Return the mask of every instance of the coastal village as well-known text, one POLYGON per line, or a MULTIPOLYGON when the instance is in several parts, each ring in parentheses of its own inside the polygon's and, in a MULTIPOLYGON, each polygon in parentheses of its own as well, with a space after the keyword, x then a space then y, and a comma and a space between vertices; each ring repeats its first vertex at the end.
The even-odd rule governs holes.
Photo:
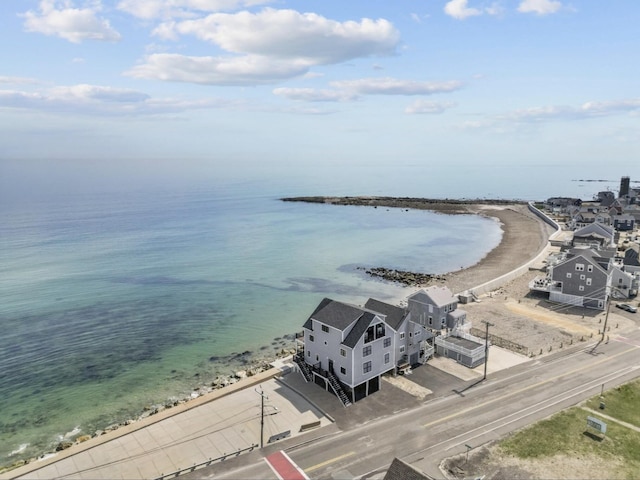
MULTIPOLYGON (((262 402, 259 442, 245 440, 245 435, 257 435, 256 427, 228 428, 235 441, 212 439, 209 448, 215 450, 225 441, 233 446, 199 460, 184 453, 190 438, 177 443, 168 438, 163 447, 147 454, 162 455, 162 450, 179 449, 178 459, 152 458, 164 467, 153 467, 156 478, 201 478, 212 467, 212 477, 232 466, 230 450, 242 466, 242 458, 261 458, 263 448, 266 462, 278 478, 313 478, 312 472, 331 462, 320 463, 304 470, 287 456, 276 459, 276 452, 284 452, 286 441, 321 442, 324 426, 335 435, 401 411, 415 409, 433 400, 450 398, 452 385, 438 385, 444 375, 459 382, 456 401, 492 375, 522 365, 526 372, 526 363, 583 345, 606 346, 615 334, 638 330, 637 310, 640 285, 640 236, 637 225, 640 220, 640 188, 633 188, 629 177, 621 178, 619 192, 602 191, 591 201, 557 196, 538 203, 474 204, 475 211, 455 202, 446 204, 445 212, 481 214, 504 221, 506 214, 527 223, 529 230, 520 234, 530 240, 525 264, 502 254, 502 263, 494 266, 491 258, 458 273, 434 276, 407 272, 383 272, 408 286, 411 293, 397 305, 370 298, 356 305, 324 297, 307 318, 300 321, 300 332, 287 336, 293 343, 280 350, 276 362, 261 362, 197 388, 188 399, 150 408, 140 418, 70 441, 56 455, 19 465, 1 478, 45 478, 82 475, 81 454, 92 455, 93 468, 99 468, 99 452, 112 442, 125 442, 136 435, 146 435, 135 440, 137 448, 151 437, 158 446, 162 442, 149 431, 186 414, 196 426, 208 415, 220 415, 224 400, 239 408, 241 394, 253 405, 258 397, 262 402), (265 418, 278 413, 290 422, 265 426, 265 418), (279 407, 265 414, 265 401, 280 399, 279 407), (297 397, 289 414, 284 406, 288 394, 297 397), (267 395, 264 390, 268 381, 276 382, 267 395), (531 234, 531 224, 539 225, 538 235, 531 234), (501 271, 497 279, 487 273, 501 271), (64 461, 74 459, 74 467, 64 461)), ((436 474, 426 466, 428 460, 404 461, 398 455, 372 478, 463 478, 473 472, 466 466, 472 445, 465 444, 466 450, 454 449, 436 474)), ((523 472, 517 469, 495 470, 493 478, 523 472)), ((377 199, 353 197, 352 201, 369 204, 377 199)), ((145 454, 138 452, 131 462, 137 466, 145 454)), ((107 464, 99 473, 111 472, 107 464)), ((507 248, 513 239, 502 239, 507 248)))
MULTIPOLYGON (((314 382, 336 395, 345 406, 379 390, 385 374, 411 374, 411 369, 428 362, 434 355, 449 358, 469 368, 477 367, 485 362, 490 342, 488 320, 482 320, 486 333, 475 327, 478 337, 471 334, 473 322, 459 305, 478 301, 479 288, 455 294, 445 285, 431 285, 408 296, 403 308, 369 298, 362 308, 325 298, 305 322, 294 360, 307 381, 314 382)), ((532 297, 542 294, 551 304, 605 311, 612 301, 618 301, 617 306, 635 314, 637 306, 628 303, 637 296, 640 284, 639 241, 636 225, 640 218, 640 189, 630 188, 630 177, 622 177, 619 196, 610 191, 599 192, 595 201, 585 202, 576 198, 555 197, 536 207, 530 204, 529 209, 557 229, 548 249, 544 251, 541 259, 543 266, 537 268, 532 261, 526 268, 543 271, 528 283, 532 297)), ((493 336, 494 341, 520 352, 525 348, 513 339, 493 336)), ((493 282, 491 288, 503 286, 493 282)), ((607 326, 602 327, 603 336, 607 326)))

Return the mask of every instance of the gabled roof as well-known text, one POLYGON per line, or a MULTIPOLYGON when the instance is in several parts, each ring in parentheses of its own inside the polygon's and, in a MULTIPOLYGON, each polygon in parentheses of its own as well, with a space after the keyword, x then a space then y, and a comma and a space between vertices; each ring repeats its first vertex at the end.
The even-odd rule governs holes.
POLYGON ((308 319, 303 326, 304 328, 311 329, 311 320, 313 319, 327 325, 343 331, 361 317, 366 312, 358 307, 333 300, 324 298, 308 319))
POLYGON ((614 231, 613 227, 605 225, 598 223, 593 223, 578 229, 574 231, 573 237, 579 236, 583 237, 593 233, 594 234, 602 235, 604 237, 613 240, 614 236, 614 231))
POLYGON ((445 286, 431 286, 417 292, 409 297, 409 299, 413 299, 425 303, 430 303, 440 308, 444 306, 458 301, 456 297, 454 297, 450 289, 445 286))
POLYGON ((393 329, 397 331, 409 313, 400 307, 391 305, 381 301, 370 298, 365 304, 365 308, 381 314, 385 316, 385 323, 389 325, 393 329))
POLYGON ((636 244, 637 245, 632 245, 624 251, 624 257, 623 261, 624 265, 635 266, 640 266, 640 258, 639 260, 640 247, 636 244))
POLYGON ((589 263, 593 265, 598 270, 603 274, 607 275, 607 269, 602 265, 607 263, 608 259, 601 257, 598 253, 591 249, 587 248, 575 248, 570 250, 565 261, 555 267, 566 264, 575 260, 580 260, 580 258, 589 263))
POLYGON ((373 312, 365 312, 358 320, 354 326, 348 334, 342 343, 347 346, 351 348, 355 347, 359 340, 364 334, 369 326, 376 317, 376 314, 373 312))

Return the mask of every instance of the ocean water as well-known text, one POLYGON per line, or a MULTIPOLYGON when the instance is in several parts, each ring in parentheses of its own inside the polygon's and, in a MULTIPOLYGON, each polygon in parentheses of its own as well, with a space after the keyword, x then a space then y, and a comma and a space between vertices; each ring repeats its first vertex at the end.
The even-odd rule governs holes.
POLYGON ((480 179, 482 169, 451 172, 434 182, 431 169, 402 167, 323 171, 293 170, 286 176, 260 171, 233 179, 177 180, 135 186, 135 182, 101 188, 98 180, 69 188, 63 183, 29 182, 29 172, 3 185, 0 221, 0 466, 52 450, 61 438, 90 433, 141 414, 143 407, 190 395, 196 386, 210 383, 216 376, 240 369, 249 358, 270 358, 282 348, 294 346, 290 339, 324 296, 362 305, 370 296, 390 303, 407 296, 412 290, 367 277, 359 267, 379 266, 430 273, 444 273, 474 264, 500 242, 501 230, 496 222, 475 216, 447 216, 425 211, 337 206, 282 202, 279 197, 291 195, 398 195, 459 198, 497 197, 533 199, 572 193, 568 178, 557 178, 544 189, 527 181, 522 185, 502 171, 480 179))
POLYGON ((3 298, 0 307, 0 399, 0 464, 4 464, 51 449, 67 434, 86 434, 140 414, 143 407, 190 394, 194 387, 240 368, 249 356, 271 357, 280 348, 294 346, 287 336, 296 332, 319 301, 326 296, 363 305, 368 296, 393 302, 412 291, 367 277, 358 267, 382 266, 437 274, 473 264, 499 243, 502 234, 496 222, 473 216, 448 216, 427 212, 282 202, 274 192, 243 186, 171 191, 70 194, 3 209, 0 225, 0 289, 3 298))

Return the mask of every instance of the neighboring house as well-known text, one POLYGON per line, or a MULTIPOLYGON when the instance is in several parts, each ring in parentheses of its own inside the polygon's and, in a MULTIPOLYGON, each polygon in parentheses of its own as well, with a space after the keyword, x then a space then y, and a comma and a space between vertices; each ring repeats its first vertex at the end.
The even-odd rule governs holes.
POLYGON ((621 231, 632 231, 635 227, 635 219, 633 215, 627 214, 620 215, 612 216, 613 220, 613 225, 616 230, 621 231))
POLYGON ((571 207, 578 207, 582 204, 582 200, 577 198, 561 197, 550 197, 545 203, 546 209, 560 213, 568 213, 568 209, 571 207))
POLYGON ((608 259, 603 259, 592 249, 575 249, 569 252, 565 260, 551 267, 548 277, 548 282, 538 288, 534 284, 533 289, 549 292, 549 300, 553 302, 603 310, 606 306, 607 288, 609 281, 609 275, 607 271, 608 259))
POLYGON ((623 263, 625 267, 625 271, 636 272, 640 272, 640 245, 636 244, 632 244, 625 250, 623 259, 623 263))
POLYGON ((595 223, 596 214, 591 212, 580 212, 573 216, 571 223, 571 229, 578 229, 591 224, 595 223))
POLYGON ((432 286, 414 293, 408 297, 408 309, 414 322, 432 330, 436 335, 434 343, 437 354, 451 358, 468 367, 473 368, 483 363, 485 359, 485 345, 482 340, 472 336, 464 331, 471 327, 467 320, 466 311, 457 308, 458 300, 446 286, 432 286))
POLYGON ((412 316, 413 321, 418 323, 423 326, 437 332, 448 329, 462 329, 466 322, 466 313, 463 309, 457 310, 458 301, 458 297, 454 296, 449 288, 442 286, 433 286, 422 289, 408 297, 408 309, 412 316))
POLYGON ((572 246, 578 246, 582 245, 591 246, 596 246, 599 248, 606 248, 615 245, 615 233, 613 227, 597 223, 592 223, 576 230, 573 234, 572 246))
POLYGON ((609 214, 609 213, 605 211, 603 212, 598 212, 595 217, 595 223, 609 226, 610 225, 612 224, 612 218, 609 214))
POLYGON ((564 260, 550 267, 546 278, 536 278, 529 284, 532 290, 548 292, 550 301, 565 304, 603 310, 605 310, 608 294, 615 298, 628 298, 637 294, 638 286, 640 280, 637 275, 632 272, 626 271, 625 265, 618 259, 614 258, 613 250, 599 251, 588 248, 574 248, 568 252, 564 260))
POLYGON ((613 191, 600 191, 602 192, 598 192, 597 197, 598 201, 599 201, 601 206, 608 206, 612 204, 615 200, 616 199, 615 195, 613 191))

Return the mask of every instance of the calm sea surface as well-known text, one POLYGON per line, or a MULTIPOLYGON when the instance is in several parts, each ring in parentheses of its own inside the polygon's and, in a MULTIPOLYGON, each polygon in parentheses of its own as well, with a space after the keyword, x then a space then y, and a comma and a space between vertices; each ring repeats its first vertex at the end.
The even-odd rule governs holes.
MULTIPOLYGON (((363 184, 308 190, 301 186, 285 191, 280 186, 241 182, 201 188, 125 189, 117 193, 77 192, 5 204, 0 211, 0 370, 0 465, 51 450, 64 435, 89 433, 140 414, 143 407, 188 395, 196 386, 208 383, 219 374, 228 374, 242 367, 243 353, 266 357, 293 343, 285 337, 297 331, 323 296, 363 305, 368 297, 394 302, 412 291, 371 279, 356 267, 379 266, 440 274, 473 264, 498 244, 502 233, 494 221, 472 216, 447 216, 427 212, 380 208, 344 207, 282 202, 277 198, 289 194, 376 194, 430 196, 414 184, 414 191, 363 184)), ((446 197, 449 189, 435 196, 446 197)), ((472 191, 465 196, 483 196, 472 191)))

